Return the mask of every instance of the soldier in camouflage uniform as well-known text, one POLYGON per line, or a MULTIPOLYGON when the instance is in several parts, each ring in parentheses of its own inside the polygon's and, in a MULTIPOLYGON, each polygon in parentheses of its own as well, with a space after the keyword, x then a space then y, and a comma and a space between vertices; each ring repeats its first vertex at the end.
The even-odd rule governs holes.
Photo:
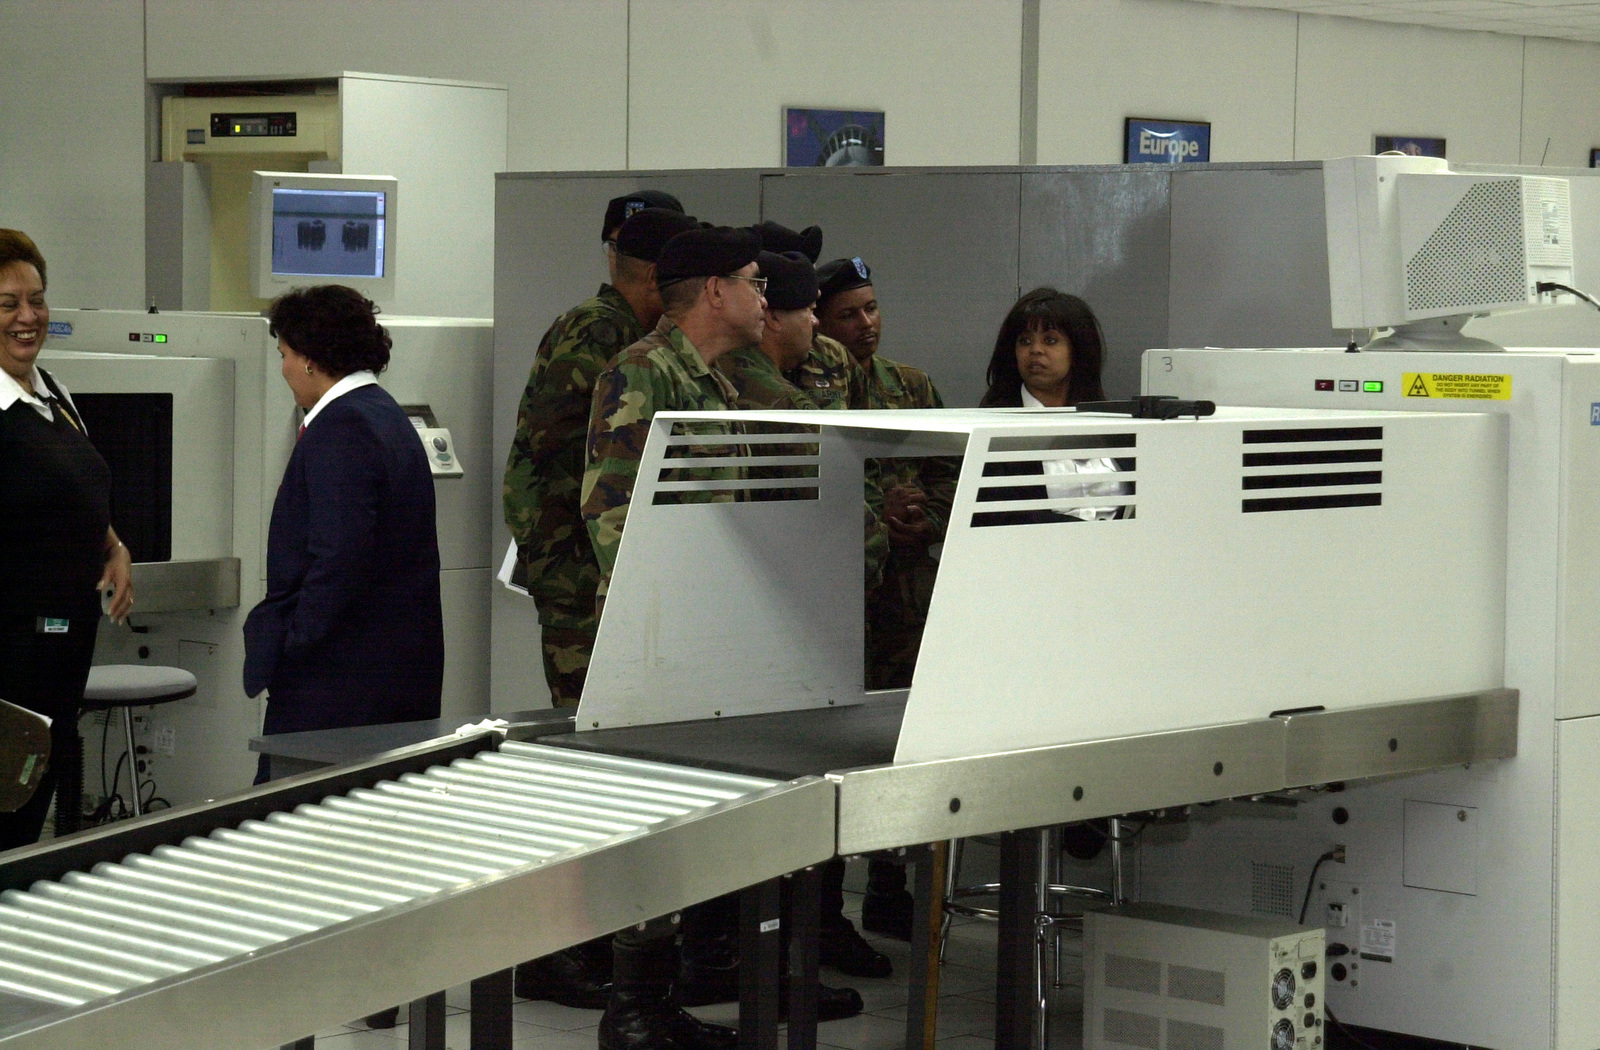
POLYGON ((865 398, 861 386, 864 373, 841 343, 818 332, 813 335, 811 347, 799 365, 785 372, 786 377, 822 408, 857 408, 865 398))
MULTIPOLYGON (((712 366, 724 354, 760 341, 764 315, 763 282, 756 263, 759 241, 754 232, 723 227, 688 231, 668 242, 658 258, 656 275, 665 313, 655 329, 615 358, 596 381, 590 419, 581 507, 600 570, 597 608, 601 608, 615 566, 643 450, 653 418, 661 410, 729 410, 738 395, 725 376, 712 366)), ((613 989, 597 1034, 600 1050, 641 1050, 660 1046, 680 1050, 732 1050, 738 1035, 726 1027, 699 1022, 672 1000, 672 988, 680 973, 675 920, 664 917, 618 932, 613 943, 615 962, 613 989)), ((736 468, 710 466, 693 470, 693 477, 730 477, 736 468)), ((735 433, 736 423, 699 424, 693 433, 735 433)), ((712 445, 705 450, 736 454, 737 448, 712 445)), ((721 494, 689 493, 704 498, 728 498, 721 494)))
MULTIPOLYGON (((927 457, 882 460, 880 465, 891 551, 878 586, 866 594, 868 688, 909 688, 935 581, 938 563, 927 553, 930 545, 943 539, 959 470, 959 460, 927 457)), ((858 366, 851 407, 866 409, 943 408, 943 402, 929 376, 920 369, 884 358, 876 352, 881 334, 881 319, 868 265, 859 257, 835 260, 819 268, 819 331, 842 342, 858 366)), ((909 940, 911 935, 912 898, 905 888, 904 868, 876 858, 869 866, 868 890, 862 906, 862 925, 867 929, 909 940)))
POLYGON ((696 224, 680 211, 647 207, 634 213, 607 241, 614 284, 604 284, 596 295, 556 320, 541 340, 519 411, 503 485, 504 518, 518 546, 520 576, 538 607, 546 679, 555 706, 575 706, 579 701, 597 626, 594 598, 599 572, 580 511, 584 448, 594 381, 612 358, 644 335, 660 316, 661 305, 652 267, 661 248, 670 237, 696 224))
MULTIPOLYGON (((761 345, 739 349, 719 359, 717 367, 729 378, 737 392, 736 407, 743 410, 774 409, 790 410, 847 409, 844 398, 815 398, 790 380, 791 370, 808 360, 813 348, 817 286, 811 262, 798 252, 776 253, 764 250, 757 261, 768 280, 766 320, 761 345)), ((887 528, 883 521, 883 497, 875 469, 867 470, 864 524, 868 587, 876 587, 889 551, 887 528)), ((793 468, 767 467, 762 477, 776 478, 794 476, 793 468)), ((792 490, 761 490, 752 498, 785 498, 792 490)), ((763 424, 746 424, 747 433, 783 432, 763 424)), ((790 446, 767 446, 767 455, 780 455, 790 446)))

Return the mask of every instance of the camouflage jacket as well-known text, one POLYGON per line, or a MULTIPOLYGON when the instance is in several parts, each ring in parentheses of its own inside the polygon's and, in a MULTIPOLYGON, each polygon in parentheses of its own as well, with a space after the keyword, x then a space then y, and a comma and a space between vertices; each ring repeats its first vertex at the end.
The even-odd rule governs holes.
MULTIPOLYGON (((596 382, 591 410, 581 508, 599 568, 598 596, 604 596, 613 569, 650 424, 658 411, 702 411, 730 409, 738 394, 723 374, 709 367, 679 327, 665 316, 654 330, 617 356, 596 382)), ((716 480, 736 478, 737 467, 705 467, 664 470, 662 480, 716 480)), ((675 455, 696 458, 738 455, 742 450, 736 444, 675 448, 675 455)), ((738 425, 731 422, 694 424, 686 429, 693 434, 738 434, 738 425)), ((681 500, 730 500, 728 492, 684 492, 671 494, 681 500)))
MULTIPOLYGON (((847 409, 846 397, 830 398, 826 405, 819 405, 807 392, 790 381, 776 366, 757 346, 729 353, 718 359, 717 368, 725 373, 738 392, 736 407, 741 410, 778 409, 792 410, 847 409)), ((876 461, 869 460, 865 466, 865 498, 864 521, 867 584, 869 588, 878 586, 889 551, 888 531, 883 521, 883 498, 876 461)), ((766 478, 795 476, 784 472, 792 467, 752 468, 750 476, 755 478, 757 469, 767 471, 766 478)), ((761 423, 744 424, 747 433, 773 433, 761 423)), ((769 446, 762 451, 769 455, 783 454, 779 450, 790 446, 769 446)), ((841 345, 828 340, 847 358, 848 354, 841 345)), ((767 490, 775 498, 789 490, 767 490)))
POLYGON ((825 409, 859 407, 862 371, 843 344, 817 333, 813 338, 811 351, 800 365, 784 374, 786 378, 816 403, 818 407, 825 409))
POLYGON ((729 352, 718 359, 715 367, 727 377, 737 392, 735 407, 742 410, 768 409, 781 410, 811 410, 823 407, 779 370, 774 362, 757 346, 729 352))
POLYGON ((504 477, 503 500, 505 522, 517 543, 530 594, 536 599, 541 624, 573 628, 591 622, 599 572, 581 510, 585 442, 595 381, 611 359, 644 335, 644 328, 621 292, 604 284, 596 295, 554 321, 541 340, 522 400, 504 477))
MULTIPOLYGON (((868 363, 861 367, 857 400, 851 407, 870 409, 912 409, 945 408, 942 399, 928 374, 917 367, 895 362, 875 353, 868 363)), ((959 474, 959 461, 940 457, 894 459, 883 461, 881 484, 886 489, 897 483, 919 485, 929 497, 926 514, 933 526, 932 543, 943 540, 959 474)))

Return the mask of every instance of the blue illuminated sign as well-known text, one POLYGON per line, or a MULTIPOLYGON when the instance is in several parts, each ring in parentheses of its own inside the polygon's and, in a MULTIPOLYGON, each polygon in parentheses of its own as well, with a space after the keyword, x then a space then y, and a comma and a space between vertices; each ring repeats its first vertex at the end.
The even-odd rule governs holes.
POLYGON ((1210 122, 1184 122, 1129 117, 1125 121, 1124 163, 1141 164, 1205 163, 1209 161, 1211 130, 1210 122))

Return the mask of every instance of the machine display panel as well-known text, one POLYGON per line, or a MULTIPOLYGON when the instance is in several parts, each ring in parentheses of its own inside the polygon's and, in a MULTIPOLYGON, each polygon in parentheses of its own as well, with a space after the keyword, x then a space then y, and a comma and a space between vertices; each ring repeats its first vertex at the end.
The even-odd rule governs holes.
POLYGON ((399 200, 397 180, 392 177, 285 172, 255 172, 251 198, 250 240, 253 284, 256 296, 269 300, 295 287, 334 283, 348 285, 383 303, 394 298, 399 200))
POLYGON ((384 276, 384 246, 387 230, 386 194, 380 191, 273 188, 272 193, 272 273, 284 276, 355 276, 377 278, 384 276))

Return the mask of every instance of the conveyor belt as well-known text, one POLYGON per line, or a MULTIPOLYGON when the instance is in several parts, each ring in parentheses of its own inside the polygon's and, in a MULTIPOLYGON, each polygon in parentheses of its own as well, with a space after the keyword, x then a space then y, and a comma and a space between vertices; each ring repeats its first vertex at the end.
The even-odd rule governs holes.
MULTIPOLYGON (((160 1011, 156 1001, 190 981, 359 928, 475 891, 483 897, 477 930, 458 930, 480 955, 463 975, 476 976, 537 953, 535 944, 508 945, 499 959, 488 927, 518 926, 525 917, 495 912, 517 896, 490 892, 548 869, 592 861, 595 855, 639 844, 665 829, 713 821, 807 786, 508 741, 474 755, 171 844, 0 894, 0 1046, 105 1045, 103 1025, 76 1030, 73 1019, 92 1019, 107 1006, 138 1004, 141 1019, 160 1011)), ((813 781, 819 804, 804 806, 819 827, 797 826, 794 808, 778 804, 767 820, 732 819, 727 834, 746 838, 753 824, 775 824, 771 839, 810 840, 802 858, 766 839, 747 841, 744 867, 778 864, 772 871, 732 871, 711 879, 699 858, 657 853, 653 870, 592 891, 585 901, 583 878, 571 879, 563 906, 573 914, 565 944, 647 918, 629 886, 642 877, 671 885, 672 902, 647 892, 642 907, 668 910, 831 856, 831 787, 813 781)), ((450 967, 427 955, 460 953, 440 943, 395 943, 404 961, 337 952, 322 953, 332 966, 359 958, 371 991, 361 998, 392 1003, 450 984, 450 967), (385 971, 387 961, 400 974, 433 983, 412 988, 385 971)), ((322 1010, 300 998, 264 1031, 238 1031, 221 1015, 213 1021, 245 1045, 274 1043, 364 1012, 361 1003, 330 994, 322 1010)), ((135 1026, 142 1046, 174 1045, 140 1021, 135 1026)), ((349 976, 323 972, 316 979, 337 984, 349 976)), ((460 909, 440 921, 460 923, 460 909)))
POLYGON ((906 703, 902 697, 843 707, 817 708, 726 718, 624 727, 585 732, 567 732, 540 736, 541 742, 594 752, 785 780, 892 762, 906 703))

